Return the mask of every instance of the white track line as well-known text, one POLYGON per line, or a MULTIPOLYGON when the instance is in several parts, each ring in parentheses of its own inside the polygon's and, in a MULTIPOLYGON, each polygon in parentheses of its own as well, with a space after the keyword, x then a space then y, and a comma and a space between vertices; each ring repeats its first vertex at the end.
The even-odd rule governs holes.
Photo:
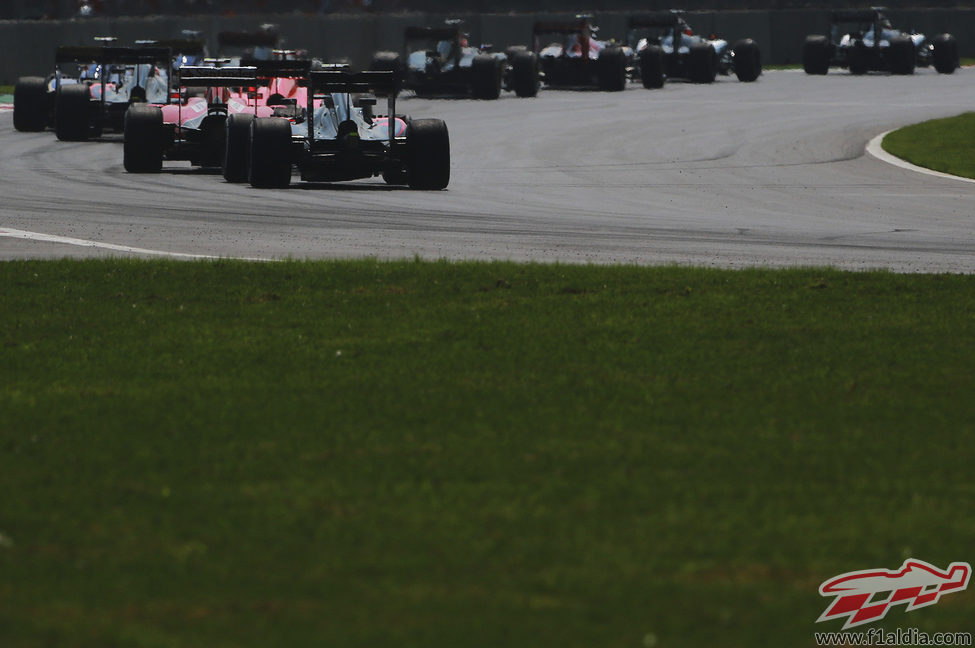
POLYGON ((866 147, 866 152, 878 159, 882 161, 901 168, 907 170, 927 175, 969 183, 975 183, 975 180, 945 173, 914 165, 887 152, 882 147, 882 142, 885 136, 893 131, 888 131, 878 135, 869 141, 866 147))
POLYGON ((103 249, 124 253, 158 256, 187 259, 231 259, 253 261, 266 261, 270 259, 257 258, 222 257, 218 256, 161 251, 88 240, 6 228, 0 228, 0 237, 16 238, 29 240, 103 249))

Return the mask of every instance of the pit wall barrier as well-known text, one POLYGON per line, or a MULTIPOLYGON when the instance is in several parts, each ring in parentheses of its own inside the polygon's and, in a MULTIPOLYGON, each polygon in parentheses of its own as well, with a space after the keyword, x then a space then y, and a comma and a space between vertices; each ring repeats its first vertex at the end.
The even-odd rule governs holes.
MULTIPOLYGON (((404 27, 442 25, 446 18, 463 18, 473 44, 489 43, 499 50, 511 45, 530 45, 532 24, 538 20, 572 20, 575 14, 545 13, 455 15, 422 13, 376 15, 346 14, 314 15, 280 15, 120 18, 54 21, 0 21, 0 84, 13 84, 19 76, 49 74, 53 69, 56 46, 92 44, 95 36, 115 36, 122 45, 141 39, 162 39, 179 37, 184 29, 197 30, 207 36, 211 54, 217 55, 216 35, 222 31, 252 31, 265 22, 276 24, 285 48, 302 49, 329 62, 346 61, 358 68, 367 67, 375 50, 402 50, 404 27)), ((686 19, 698 34, 715 34, 731 42, 749 36, 758 42, 765 64, 801 64, 801 50, 805 35, 826 32, 827 10, 804 10, 687 12, 686 19)), ((975 9, 945 9, 891 10, 887 12, 896 28, 917 30, 931 36, 948 31, 956 36, 962 57, 975 57, 975 9)), ((628 12, 603 12, 596 15, 593 23, 599 26, 599 37, 624 40, 628 12)))

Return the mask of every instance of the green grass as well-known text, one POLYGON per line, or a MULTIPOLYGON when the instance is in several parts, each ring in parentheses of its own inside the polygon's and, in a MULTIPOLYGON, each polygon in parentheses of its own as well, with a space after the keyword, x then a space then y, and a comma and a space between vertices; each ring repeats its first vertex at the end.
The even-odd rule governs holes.
MULTIPOLYGON (((0 263, 0 646, 23 647, 563 646, 811 646, 813 631, 839 628, 814 622, 828 602, 816 592, 821 581, 845 571, 898 565, 909 555, 940 565, 970 559, 975 527, 975 443, 975 276, 786 271, 361 261, 318 263, 65 261, 0 263)), ((892 611, 883 625, 935 631, 971 630, 975 597, 964 591, 916 612, 892 611)))
POLYGON ((973 152, 972 142, 975 137, 975 113, 971 112, 954 117, 933 120, 909 126, 895 131, 887 135, 882 142, 884 150, 911 163, 938 171, 969 178, 975 178, 975 156, 973 152))
POLYGON ((0 94, 10 94, 12 95, 14 91, 14 86, 12 85, 0 85, 0 94))

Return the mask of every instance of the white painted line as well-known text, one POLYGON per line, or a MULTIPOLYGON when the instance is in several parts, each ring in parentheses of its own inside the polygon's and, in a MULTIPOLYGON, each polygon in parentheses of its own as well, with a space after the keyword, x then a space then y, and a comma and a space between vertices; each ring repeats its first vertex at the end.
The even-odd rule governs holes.
POLYGON ((882 161, 906 170, 936 177, 969 183, 975 183, 975 180, 932 170, 912 164, 885 151, 882 147, 882 142, 885 136, 893 131, 889 131, 879 134, 867 143, 866 152, 878 159, 882 161))
POLYGON ((16 238, 29 240, 103 249, 124 253, 191 259, 230 259, 252 261, 268 261, 271 259, 257 258, 223 257, 219 256, 194 254, 154 250, 95 241, 6 228, 0 228, 0 237, 16 238))

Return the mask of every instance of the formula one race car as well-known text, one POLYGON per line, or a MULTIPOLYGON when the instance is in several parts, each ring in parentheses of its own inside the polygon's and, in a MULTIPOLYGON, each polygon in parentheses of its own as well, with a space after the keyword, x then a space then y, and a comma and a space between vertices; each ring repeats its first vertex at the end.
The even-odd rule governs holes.
POLYGON ((125 112, 131 103, 145 101, 165 101, 169 91, 169 77, 172 53, 169 47, 146 47, 134 48, 107 46, 79 46, 57 48, 55 73, 51 78, 31 77, 22 78, 15 87, 14 122, 16 130, 39 131, 53 124, 58 140, 79 141, 98 136, 106 129, 121 131, 125 112), (65 72, 73 63, 79 67, 76 76, 65 72))
POLYGON ((625 89, 629 70, 633 67, 634 53, 632 48, 620 45, 612 41, 602 41, 595 38, 597 30, 585 16, 580 16, 575 22, 535 22, 533 29, 533 47, 539 58, 542 80, 546 86, 559 87, 595 87, 607 91, 621 91, 625 89), (553 35, 559 40, 542 45, 553 35))
POLYGON ((726 40, 713 37, 707 38, 694 34, 678 10, 664 13, 630 17, 628 24, 628 39, 636 52, 636 66, 631 74, 640 79, 645 88, 661 88, 665 80, 684 79, 694 83, 712 83, 718 74, 727 75, 733 72, 743 82, 754 82, 762 72, 760 50, 753 39, 738 40, 732 48, 726 40))
POLYGON ((448 186, 450 171, 449 133, 443 121, 436 119, 412 119, 395 115, 397 80, 395 72, 385 71, 349 72, 343 68, 310 72, 304 120, 282 117, 256 118, 251 126, 249 179, 252 187, 283 188, 290 185, 293 167, 297 167, 303 181, 340 181, 381 176, 388 184, 404 184, 415 189, 439 190, 448 186), (374 115, 372 108, 376 102, 373 92, 386 95, 388 112, 386 116, 374 115))
POLYGON ((257 81, 254 68, 227 67, 221 68, 182 66, 178 71, 172 103, 166 102, 134 104, 126 111, 124 123, 123 165, 127 172, 148 173, 161 171, 163 160, 188 160, 197 166, 222 167, 225 142, 225 122, 229 110, 247 111, 247 103, 233 100, 231 88, 252 87, 257 81), (189 87, 205 90, 205 96, 190 96, 189 87))
POLYGON ((241 31, 226 31, 218 33, 218 48, 220 57, 231 58, 231 65, 237 65, 241 58, 264 60, 269 60, 273 59, 272 52, 277 47, 281 41, 276 25, 266 24, 261 26, 260 30, 251 32, 241 31))
MULTIPOLYGON (((223 161, 223 176, 227 182, 245 182, 249 180, 251 147, 250 136, 253 121, 258 118, 277 117, 284 118, 299 126, 305 123, 307 116, 309 74, 312 69, 321 65, 308 60, 292 58, 297 52, 275 50, 274 56, 279 57, 272 61, 243 59, 243 64, 254 68, 257 86, 247 97, 254 110, 229 112, 226 121, 226 146, 223 161)), ((313 99, 313 109, 321 105, 322 101, 313 99)))
POLYGON ((280 56, 276 60, 232 59, 245 65, 230 65, 230 59, 205 59, 207 66, 183 66, 176 69, 175 103, 132 106, 126 114, 123 154, 124 167, 128 172, 149 173, 161 171, 163 160, 185 160, 196 166, 223 169, 224 177, 230 182, 241 182, 247 179, 249 149, 231 151, 232 144, 240 139, 241 131, 248 137, 250 124, 255 117, 285 116, 296 117, 304 111, 306 91, 299 80, 306 78, 312 66, 312 61, 294 59, 292 51, 275 51, 280 56))
POLYGON ((853 75, 861 75, 871 71, 884 71, 904 75, 913 74, 916 67, 934 66, 939 73, 949 74, 959 67, 958 45, 951 34, 940 34, 930 41, 921 33, 909 33, 894 29, 879 7, 866 10, 830 11, 828 35, 811 35, 806 38, 803 49, 803 66, 806 73, 813 75, 826 75, 830 66, 848 68, 853 75))
POLYGON ((471 96, 478 99, 497 99, 502 89, 515 92, 518 97, 534 97, 539 88, 537 55, 526 50, 514 50, 510 53, 491 52, 491 46, 472 47, 468 43, 468 35, 461 30, 458 21, 450 20, 447 27, 440 28, 424 27, 407 27, 404 34, 405 67, 398 53, 387 51, 376 52, 370 69, 378 71, 393 71, 403 75, 403 87, 421 95, 440 94, 471 96))

